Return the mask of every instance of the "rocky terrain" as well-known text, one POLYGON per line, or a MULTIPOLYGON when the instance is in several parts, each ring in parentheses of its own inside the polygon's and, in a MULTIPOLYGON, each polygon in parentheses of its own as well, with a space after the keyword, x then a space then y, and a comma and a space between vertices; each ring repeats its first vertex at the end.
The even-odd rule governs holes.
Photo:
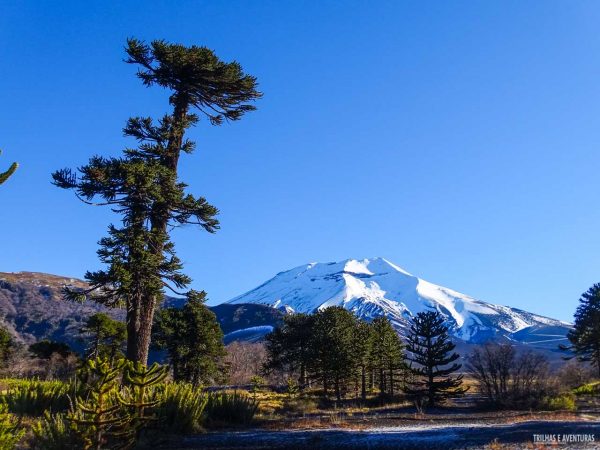
MULTIPOLYGON (((79 330, 88 317, 97 312, 104 312, 119 320, 124 320, 125 314, 124 310, 106 308, 91 302, 87 302, 83 304, 67 301, 62 298, 62 291, 65 285, 83 289, 87 286, 84 281, 55 275, 30 272, 0 273, 0 321, 15 337, 18 341, 28 344, 43 339, 65 342, 77 350, 81 345, 78 338, 79 330)), ((211 308, 215 313, 224 333, 226 343, 239 339, 251 341, 259 339, 280 322, 283 314, 275 309, 261 305, 220 305, 211 308)), ((166 306, 179 306, 183 304, 183 299, 167 298, 165 302, 166 306)))

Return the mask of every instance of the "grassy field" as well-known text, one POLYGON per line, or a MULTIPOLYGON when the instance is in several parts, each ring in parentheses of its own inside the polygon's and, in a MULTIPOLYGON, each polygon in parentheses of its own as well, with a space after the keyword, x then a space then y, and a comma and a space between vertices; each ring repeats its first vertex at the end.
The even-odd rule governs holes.
MULTIPOLYGON (((159 420, 145 432, 148 444, 139 448, 174 448, 190 436, 210 435, 214 433, 254 431, 265 437, 268 433, 317 432, 375 433, 418 432, 423 429, 502 427, 518 424, 559 422, 568 423, 586 423, 600 420, 600 380, 588 383, 549 401, 545 410, 495 410, 482 405, 480 395, 472 381, 468 380, 471 388, 465 396, 451 400, 439 407, 421 409, 404 397, 384 398, 372 392, 365 401, 355 397, 349 397, 340 401, 323 397, 319 390, 292 394, 266 389, 227 389, 208 392, 188 385, 165 383, 155 387, 157 398, 161 398, 161 404, 154 409, 159 420)), ((31 448, 34 438, 32 431, 43 419, 45 413, 68 414, 72 398, 78 395, 78 386, 72 383, 15 379, 0 379, 0 401, 8 406, 8 410, 26 433, 17 449, 31 448)), ((343 434, 332 438, 335 442, 347 435, 343 434)))

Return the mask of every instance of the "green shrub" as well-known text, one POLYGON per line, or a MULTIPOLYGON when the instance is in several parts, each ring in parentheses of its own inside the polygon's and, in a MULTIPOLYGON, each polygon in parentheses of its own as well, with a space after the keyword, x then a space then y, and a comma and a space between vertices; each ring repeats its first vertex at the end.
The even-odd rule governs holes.
POLYGON ((13 450, 24 434, 24 430, 20 428, 19 424, 15 417, 8 412, 7 404, 0 404, 0 450, 13 450))
POLYGON ((261 377, 257 375, 253 375, 250 380, 251 386, 251 391, 253 395, 253 398, 256 400, 257 393, 261 390, 266 383, 266 381, 261 377))
POLYGON ((225 424, 242 425, 251 423, 258 409, 258 401, 246 395, 235 392, 231 393, 222 392, 224 393, 214 393, 209 395, 206 407, 206 415, 207 423, 214 425, 221 425, 225 424))
POLYGON ((295 398, 289 398, 285 401, 284 406, 284 410, 289 413, 294 414, 303 414, 313 412, 318 408, 318 404, 314 399, 307 397, 297 397, 295 398))
POLYGON ((290 398, 295 398, 299 391, 299 386, 297 382, 292 378, 288 378, 286 381, 286 390, 289 397, 290 398))
POLYGON ((70 403, 69 394, 74 394, 74 385, 58 381, 21 380, 22 382, 14 384, 5 392, 1 396, 3 402, 7 404, 9 411, 17 415, 42 416, 46 410, 54 413, 66 411, 69 407, 70 403))
POLYGON ((2 391, 3 392, 12 388, 20 386, 30 382, 31 380, 19 378, 4 378, 0 379, 0 391, 2 391))
POLYGON ((96 358, 85 361, 85 364, 78 372, 80 390, 74 396, 67 413, 53 415, 47 411, 42 419, 36 423, 32 429, 34 440, 34 448, 42 450, 75 449, 131 449, 136 446, 144 429, 155 420, 154 408, 162 399, 154 397, 155 391, 167 373, 167 368, 154 364, 148 367, 121 359, 113 361, 107 358, 96 358), (122 379, 128 386, 122 386, 122 379))
POLYGON ((599 395, 600 393, 600 381, 595 381, 597 382, 588 383, 578 387, 572 390, 572 392, 576 395, 599 395))
POLYGON ((34 438, 32 448, 36 450, 57 450, 85 448, 85 442, 76 431, 75 425, 71 422, 67 420, 64 414, 56 414, 52 415, 46 411, 43 418, 34 423, 32 427, 32 432, 34 438))
POLYGON ((155 388, 155 397, 159 402, 155 409, 158 427, 163 430, 175 433, 191 433, 199 431, 202 425, 204 412, 208 399, 208 397, 198 389, 187 383, 166 383, 155 388))
POLYGON ((545 402, 544 402, 546 407, 551 410, 564 410, 573 411, 577 409, 575 401, 575 396, 570 393, 565 393, 558 396, 552 397, 547 398, 545 402))

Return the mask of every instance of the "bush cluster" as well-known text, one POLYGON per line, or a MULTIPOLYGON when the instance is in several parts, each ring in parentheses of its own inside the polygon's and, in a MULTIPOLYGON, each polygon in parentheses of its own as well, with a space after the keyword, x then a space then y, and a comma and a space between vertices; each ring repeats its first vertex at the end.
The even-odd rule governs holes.
POLYGON ((103 448, 134 448, 142 434, 157 432, 164 434, 182 434, 198 432, 209 426, 248 424, 253 420, 258 408, 258 401, 245 394, 234 392, 207 393, 202 389, 186 383, 165 382, 166 368, 156 365, 147 367, 122 360, 113 361, 103 358, 87 360, 85 367, 79 371, 77 382, 26 380, 10 381, 5 384, 9 388, 0 395, 0 449, 12 450, 24 433, 19 416, 38 417, 31 427, 33 448, 41 450, 54 450, 72 448, 95 448, 99 445, 103 448))
POLYGON ((66 383, 61 381, 19 380, 19 383, 13 383, 0 397, 2 402, 6 404, 9 411, 20 416, 42 416, 46 410, 52 413, 65 412, 69 408, 71 399, 77 395, 75 383, 66 383))

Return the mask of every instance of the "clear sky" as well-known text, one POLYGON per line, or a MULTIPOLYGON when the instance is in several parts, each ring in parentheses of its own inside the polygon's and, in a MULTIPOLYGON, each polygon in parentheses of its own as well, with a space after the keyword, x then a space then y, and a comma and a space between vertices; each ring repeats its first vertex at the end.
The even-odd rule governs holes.
POLYGON ((600 278, 600 19, 600 3, 593 1, 359 1, 146 1, 0 2, 0 170, 16 159, 22 167, 0 190, 0 271, 40 271, 79 277, 88 269, 97 269, 96 243, 114 217, 109 211, 80 204, 71 194, 50 185, 50 173, 57 168, 81 166, 92 154, 117 155, 129 143, 120 132, 128 116, 160 115, 168 110, 166 93, 158 88, 144 88, 134 75, 135 68, 122 62, 124 42, 130 36, 209 46, 224 60, 238 60, 247 72, 257 76, 265 96, 242 121, 215 128, 204 122, 191 132, 199 150, 182 160, 182 179, 221 210, 222 230, 213 236, 192 227, 175 233, 175 242, 196 288, 206 290, 213 305, 257 286, 278 272, 308 262, 382 256, 425 279, 482 299, 570 321, 580 294, 600 278))

